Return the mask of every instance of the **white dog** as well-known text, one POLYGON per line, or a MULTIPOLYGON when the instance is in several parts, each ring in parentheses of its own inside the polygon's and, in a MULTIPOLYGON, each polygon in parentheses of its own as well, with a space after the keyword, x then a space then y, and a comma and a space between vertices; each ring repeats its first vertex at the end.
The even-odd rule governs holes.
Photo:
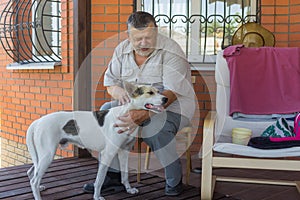
POLYGON ((163 106, 167 101, 166 97, 158 93, 158 90, 153 87, 147 86, 138 86, 128 83, 123 84, 131 100, 128 104, 110 109, 105 111, 93 111, 55 112, 42 117, 32 123, 27 131, 27 135, 26 140, 28 149, 33 161, 33 166, 27 172, 29 177, 32 190, 35 200, 41 200, 40 190, 46 189, 40 185, 41 179, 54 158, 56 150, 59 144, 65 145, 69 142, 74 144, 82 148, 86 148, 90 150, 99 151, 99 166, 97 176, 94 185, 95 189, 94 196, 95 200, 99 199, 104 200, 100 193, 103 182, 110 164, 116 154, 120 162, 121 178, 122 183, 125 187, 127 192, 131 194, 137 194, 139 190, 131 187, 128 178, 128 160, 129 152, 134 143, 138 128, 131 134, 126 133, 121 134, 117 133, 120 128, 112 126, 118 121, 117 117, 122 115, 132 109, 144 109, 151 110, 155 112, 159 112, 163 111, 163 106))

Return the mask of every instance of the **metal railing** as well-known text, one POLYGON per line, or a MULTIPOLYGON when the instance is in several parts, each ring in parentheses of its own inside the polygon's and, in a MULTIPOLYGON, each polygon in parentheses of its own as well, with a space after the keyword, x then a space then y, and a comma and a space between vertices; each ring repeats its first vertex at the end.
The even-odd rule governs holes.
POLYGON ((231 38, 237 28, 241 25, 250 21, 260 23, 260 18, 261 12, 260 7, 260 0, 193 0, 137 0, 134 9, 146 11, 154 15, 157 22, 160 28, 161 32, 176 40, 184 50, 190 62, 195 63, 215 63, 215 56, 219 50, 231 45, 231 38))
POLYGON ((0 38, 1 44, 8 55, 16 62, 23 64, 45 62, 59 62, 61 58, 61 4, 60 0, 9 0, 2 12, 0 16, 0 38))

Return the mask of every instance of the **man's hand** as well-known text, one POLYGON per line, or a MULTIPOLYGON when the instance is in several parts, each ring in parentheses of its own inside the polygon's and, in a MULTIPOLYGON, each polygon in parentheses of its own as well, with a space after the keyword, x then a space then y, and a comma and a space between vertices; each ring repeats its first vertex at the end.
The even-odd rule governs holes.
POLYGON ((111 86, 107 88, 109 94, 115 99, 119 101, 119 105, 123 105, 130 102, 130 98, 128 96, 126 91, 122 88, 118 86, 111 86))
POLYGON ((118 132, 118 133, 122 133, 126 131, 129 131, 129 134, 133 133, 133 132, 137 126, 141 125, 143 122, 151 117, 152 113, 146 110, 130 110, 130 111, 123 115, 118 117, 118 119, 122 122, 116 122, 118 123, 114 124, 114 127, 120 127, 120 129, 118 132))

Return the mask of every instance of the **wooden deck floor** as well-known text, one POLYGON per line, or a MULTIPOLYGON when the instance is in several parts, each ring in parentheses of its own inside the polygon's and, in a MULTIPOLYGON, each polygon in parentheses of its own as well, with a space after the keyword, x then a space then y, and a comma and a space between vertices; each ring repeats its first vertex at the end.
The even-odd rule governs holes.
MULTIPOLYGON (((97 161, 94 159, 87 159, 70 158, 66 159, 60 159, 53 162, 45 175, 42 182, 48 189, 42 192, 42 198, 47 200, 62 199, 66 200, 67 199, 77 200, 92 199, 92 194, 85 194, 82 189, 83 185, 88 182, 93 182, 95 178, 97 170, 97 161)), ((130 195, 124 192, 116 193, 103 193, 104 197, 109 200, 126 199, 134 200, 135 199, 192 199, 199 199, 199 188, 185 185, 185 190, 180 196, 171 198, 164 195, 164 190, 165 184, 164 179, 158 176, 150 174, 142 174, 141 180, 140 184, 136 182, 136 175, 132 174, 130 177, 130 181, 134 187, 138 188, 140 192, 138 195, 130 195)), ((31 165, 21 165, 23 166, 18 166, 0 169, 0 199, 18 200, 29 199, 33 199, 28 178, 26 172, 31 165)))
MULTIPOLYGON (((55 160, 51 165, 43 179, 43 184, 48 188, 42 194, 43 200, 66 199, 79 200, 92 199, 92 195, 83 193, 82 186, 88 182, 93 182, 95 178, 98 164, 96 160, 91 158, 87 159, 69 158, 63 159, 55 160)), ((185 185, 183 194, 177 197, 168 197, 164 195, 165 182, 163 178, 163 170, 160 170, 142 174, 141 184, 136 182, 136 174, 130 174, 130 181, 134 187, 138 188, 140 192, 138 195, 130 195, 124 192, 116 193, 102 193, 107 200, 127 199, 140 200, 146 200, 157 199, 161 200, 169 199, 176 200, 181 199, 200 200, 200 186, 201 174, 192 173, 190 179, 190 186, 185 185)), ((228 183, 224 182, 217 182, 213 200, 300 200, 300 196, 296 188, 291 186, 264 185, 258 184, 228 183)), ((24 165, 20 166, 10 167, 0 169, 0 199, 18 200, 33 199, 26 172, 31 165, 24 165)), ((246 170, 216 169, 213 173, 218 175, 269 178, 292 180, 300 180, 300 173, 292 172, 246 170)), ((199 159, 193 159, 193 167, 200 167, 201 163, 199 159)), ((185 168, 185 160, 183 160, 183 168, 185 168)))

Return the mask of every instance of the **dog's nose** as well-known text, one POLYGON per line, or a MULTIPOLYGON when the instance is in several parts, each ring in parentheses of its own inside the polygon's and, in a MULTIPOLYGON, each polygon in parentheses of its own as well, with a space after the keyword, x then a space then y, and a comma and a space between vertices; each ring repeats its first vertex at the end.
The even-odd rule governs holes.
POLYGON ((168 98, 167 97, 163 97, 162 100, 162 105, 166 104, 168 100, 168 98))

